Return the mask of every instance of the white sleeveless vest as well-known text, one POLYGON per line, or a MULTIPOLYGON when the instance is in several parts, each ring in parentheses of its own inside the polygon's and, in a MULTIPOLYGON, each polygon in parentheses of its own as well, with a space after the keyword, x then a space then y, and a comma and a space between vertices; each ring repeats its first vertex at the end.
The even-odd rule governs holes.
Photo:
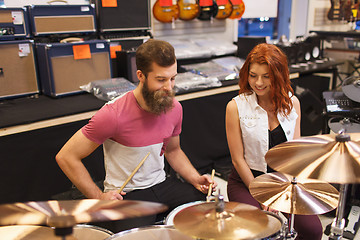
MULTIPOLYGON (((269 145, 268 126, 268 120, 267 113, 263 108, 258 105, 256 94, 252 93, 251 95, 242 94, 233 98, 236 102, 239 114, 240 124, 242 134, 244 150, 244 157, 250 169, 251 169, 267 173, 267 165, 264 157, 268 150, 269 145)), ((296 120, 298 116, 294 107, 286 118, 280 114, 277 115, 280 124, 285 133, 287 140, 293 139, 295 130, 296 120)))

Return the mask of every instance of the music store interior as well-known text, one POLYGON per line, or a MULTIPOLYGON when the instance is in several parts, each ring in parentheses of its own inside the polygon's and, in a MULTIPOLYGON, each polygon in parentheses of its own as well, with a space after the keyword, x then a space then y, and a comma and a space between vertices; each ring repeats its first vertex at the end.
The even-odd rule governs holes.
MULTIPOLYGON (((55 156, 68 139, 90 119, 105 103, 126 92, 135 89, 139 81, 136 76, 135 53, 138 46, 152 38, 168 41, 174 46, 178 67, 175 84, 176 98, 183 107, 183 119, 180 140, 181 147, 200 174, 210 174, 215 169, 214 178, 219 185, 213 197, 222 197, 227 201, 226 184, 232 165, 225 129, 225 112, 227 103, 239 93, 239 72, 249 51, 260 42, 277 45, 287 56, 291 85, 301 105, 301 139, 293 144, 292 154, 284 152, 279 168, 291 177, 280 183, 282 189, 263 189, 270 205, 277 201, 289 207, 287 213, 291 216, 305 213, 294 208, 295 202, 302 203, 319 214, 323 227, 323 239, 360 239, 358 232, 360 213, 360 103, 360 38, 359 1, 331 0, 119 0, 0 0, 0 184, 1 188, 0 207, 0 224, 5 225, 2 219, 11 218, 15 224, 47 225, 47 216, 33 223, 23 216, 36 212, 41 215, 50 212, 57 217, 63 215, 53 205, 54 197, 66 193, 77 194, 77 191, 56 163, 55 156), (313 184, 300 183, 296 173, 327 184, 322 190, 313 184), (304 159, 309 163, 302 169, 291 169, 292 163, 304 159), (335 194, 325 194, 329 186, 336 190, 335 194)), ((105 176, 102 146, 83 161, 95 183, 103 181, 105 176)), ((280 233, 276 237, 263 239, 294 239, 283 231, 291 232, 293 226, 283 216, 280 233)), ((76 218, 78 213, 74 213, 77 225, 86 224, 86 218, 76 218)), ((167 165, 167 174, 175 174, 167 165)), ((141 235, 132 239, 150 239, 141 235)), ((89 235, 96 234, 87 229, 89 235)), ((90 239, 83 236, 78 239, 90 239)))

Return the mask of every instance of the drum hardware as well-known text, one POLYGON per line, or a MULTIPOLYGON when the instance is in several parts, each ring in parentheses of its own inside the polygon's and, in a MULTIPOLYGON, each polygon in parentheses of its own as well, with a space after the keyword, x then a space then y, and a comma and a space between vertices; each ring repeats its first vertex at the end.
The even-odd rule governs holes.
POLYGON ((347 97, 352 100, 356 102, 360 102, 360 77, 358 76, 352 76, 345 79, 344 80, 342 84, 342 90, 347 97))
POLYGON ((339 199, 335 218, 332 224, 329 239, 341 239, 343 234, 344 224, 343 214, 345 206, 345 201, 348 184, 360 182, 360 133, 350 133, 348 134, 342 134, 332 135, 328 134, 305 137, 289 141, 278 145, 268 151, 265 156, 267 164, 272 168, 277 171, 295 176, 301 179, 308 178, 322 180, 327 182, 340 184, 339 199))
POLYGON ((278 172, 261 175, 255 178, 250 184, 249 189, 252 196, 259 202, 272 209, 290 214, 285 231, 285 239, 295 239, 297 234, 294 228, 294 215, 297 214, 305 215, 322 214, 330 211, 336 208, 338 204, 338 191, 328 183, 317 180, 307 179, 298 181, 297 178, 278 172))
POLYGON ((82 223, 104 221, 118 220, 155 214, 166 210, 168 208, 165 205, 158 203, 142 201, 124 200, 108 200, 84 199, 82 200, 73 200, 55 201, 55 200, 39 202, 31 202, 8 204, 4 204, 0 205, 0 225, 22 225, 26 224, 35 225, 47 225, 53 228, 56 235, 60 236, 64 239, 71 234, 76 223, 82 223))

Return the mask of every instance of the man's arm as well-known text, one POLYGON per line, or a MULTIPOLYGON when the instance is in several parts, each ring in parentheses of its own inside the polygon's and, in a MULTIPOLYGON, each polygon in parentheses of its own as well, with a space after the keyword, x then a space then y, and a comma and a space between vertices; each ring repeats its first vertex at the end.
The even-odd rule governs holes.
POLYGON ((122 196, 114 191, 106 193, 102 192, 93 181, 89 173, 86 168, 82 162, 82 159, 86 157, 92 153, 100 145, 85 137, 81 131, 81 129, 74 134, 62 148, 57 155, 56 158, 57 163, 65 174, 78 189, 88 198, 101 199, 105 200, 116 199, 122 199, 122 196))
MULTIPOLYGON (((180 146, 180 142, 179 135, 171 138, 168 144, 165 152, 165 156, 171 167, 178 173, 188 182, 200 191, 207 194, 209 184, 213 182, 210 177, 211 176, 205 175, 201 176, 198 172, 193 166, 188 158, 183 151, 180 146)), ((215 182, 214 187, 217 186, 215 182)))

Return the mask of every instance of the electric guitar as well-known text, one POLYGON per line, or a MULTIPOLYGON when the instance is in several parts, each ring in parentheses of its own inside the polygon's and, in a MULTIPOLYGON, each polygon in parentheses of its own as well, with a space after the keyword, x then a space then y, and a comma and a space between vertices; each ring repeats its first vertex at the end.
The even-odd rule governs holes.
POLYGON ((154 5, 153 8, 153 14, 156 20, 157 20, 164 23, 173 23, 179 16, 179 9, 178 5, 173 3, 173 0, 157 0, 154 5))
POLYGON ((228 17, 231 19, 240 19, 244 13, 245 9, 245 5, 243 1, 241 0, 230 0, 233 6, 233 10, 230 16, 228 17))
POLYGON ((217 19, 224 19, 228 18, 231 14, 233 10, 233 7, 230 1, 228 0, 216 0, 217 8, 218 6, 218 11, 215 17, 217 19))
POLYGON ((330 0, 331 2, 331 6, 328 12, 327 16, 329 20, 341 20, 342 18, 340 0, 330 0))
POLYGON ((196 0, 178 0, 179 12, 179 19, 184 20, 186 21, 195 19, 199 14, 199 6, 196 0))
POLYGON ((213 0, 198 0, 199 4, 199 10, 200 10, 199 14, 197 18, 200 20, 208 21, 209 20, 216 16, 218 10, 216 5, 213 0))

